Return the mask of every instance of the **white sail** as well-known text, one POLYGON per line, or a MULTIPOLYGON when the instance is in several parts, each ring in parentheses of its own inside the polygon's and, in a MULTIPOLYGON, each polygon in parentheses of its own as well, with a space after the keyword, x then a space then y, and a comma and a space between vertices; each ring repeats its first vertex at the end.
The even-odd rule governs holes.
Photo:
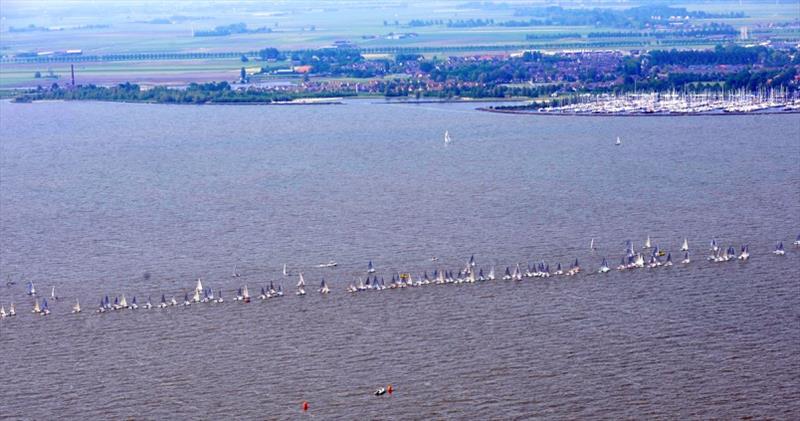
POLYGON ((616 139, 615 145, 621 145, 621 143, 622 143, 620 138, 619 135, 616 139))
POLYGON ((445 144, 449 144, 452 143, 452 140, 450 136, 448 131, 446 129, 444 136, 444 142, 445 144))
POLYGON ((645 242, 644 247, 644 248, 648 249, 651 248, 651 240, 649 235, 648 235, 645 242))
POLYGON ((35 304, 33 310, 34 313, 40 313, 41 311, 41 309, 38 298, 35 300, 35 304))
POLYGON ((304 278, 302 273, 299 273, 299 280, 296 287, 301 288, 305 286, 305 283, 304 278))
POLYGON ((688 240, 689 239, 685 238, 682 245, 681 250, 682 251, 688 251, 689 247, 688 244, 688 240))
POLYGON ((197 283, 195 290, 196 293, 198 293, 201 291, 203 291, 203 288, 202 283, 200 278, 198 278, 197 283))
POLYGON ((53 300, 57 299, 55 293, 55 288, 56 287, 52 286, 51 293, 51 297, 53 300))
POLYGON ((200 290, 195 289, 197 290, 194 291, 193 300, 195 302, 200 302, 201 298, 200 297, 200 290))
POLYGON ((127 308, 128 306, 125 295, 123 294, 120 301, 120 307, 123 308, 127 308))
POLYGON ((494 265, 490 270, 490 271, 487 278, 490 280, 495 280, 495 270, 494 265))
POLYGON ((80 313, 81 311, 81 307, 78 299, 76 299, 76 303, 73 307, 73 313, 80 313))
POLYGON ((287 270, 287 266, 285 263, 283 266, 283 276, 287 276, 288 274, 287 270))
POLYGON ((249 291, 246 285, 243 288, 242 292, 242 296, 244 299, 248 299, 250 298, 249 291))

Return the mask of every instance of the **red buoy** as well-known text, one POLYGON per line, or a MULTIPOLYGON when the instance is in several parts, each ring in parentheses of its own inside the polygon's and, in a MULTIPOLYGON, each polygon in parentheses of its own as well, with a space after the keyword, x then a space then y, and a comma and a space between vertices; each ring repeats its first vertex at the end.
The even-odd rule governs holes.
POLYGON ((303 411, 307 411, 309 409, 309 405, 307 401, 303 401, 302 406, 303 411))
POLYGON ((387 390, 387 391, 390 395, 391 393, 392 395, 393 389, 392 385, 388 385, 387 390))

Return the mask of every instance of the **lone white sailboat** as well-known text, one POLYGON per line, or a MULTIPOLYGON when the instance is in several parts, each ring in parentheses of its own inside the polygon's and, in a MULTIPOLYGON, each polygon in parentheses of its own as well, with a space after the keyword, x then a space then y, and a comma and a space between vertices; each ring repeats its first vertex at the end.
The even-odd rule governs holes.
POLYGON ((444 144, 447 145, 451 144, 452 143, 452 139, 450 136, 448 131, 446 130, 444 134, 444 144))
POLYGON ((35 302, 34 307, 32 311, 32 312, 37 314, 41 313, 41 309, 38 298, 34 300, 36 301, 35 302))
POLYGON ((72 313, 75 314, 80 313, 81 311, 81 307, 78 299, 76 299, 76 302, 74 306, 73 305, 72 313))
POLYGON ((288 276, 287 267, 287 266, 285 263, 283 266, 283 276, 288 276))
POLYGON ((681 251, 685 251, 684 252, 689 250, 688 241, 688 240, 689 239, 685 238, 681 247, 681 251))
POLYGON ((52 286, 51 291, 51 299, 54 300, 58 300, 58 298, 55 294, 55 288, 56 287, 52 286))
POLYGON ((242 301, 245 303, 249 303, 250 301, 250 296, 249 291, 247 285, 244 285, 242 292, 242 301))
POLYGON ((203 291, 203 286, 200 278, 198 278, 196 287, 195 288, 195 292, 198 293, 203 291))
POLYGON ((616 139, 615 145, 618 146, 620 146, 622 143, 620 138, 619 135, 616 139))
POLYGON ((27 295, 31 296, 35 296, 36 294, 36 290, 34 285, 32 281, 29 281, 27 291, 27 295))
POLYGON ((646 249, 650 249, 652 247, 651 242, 650 236, 648 235, 645 242, 644 247, 646 249))

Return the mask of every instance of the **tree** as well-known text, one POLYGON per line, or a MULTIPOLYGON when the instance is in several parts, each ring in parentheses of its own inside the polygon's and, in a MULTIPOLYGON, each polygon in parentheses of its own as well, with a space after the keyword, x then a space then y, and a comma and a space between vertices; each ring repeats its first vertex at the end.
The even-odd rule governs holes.
POLYGON ((243 81, 243 82, 247 80, 247 75, 246 70, 243 66, 240 71, 241 81, 243 81))
POLYGON ((36 71, 34 75, 34 78, 41 78, 41 73, 40 71, 36 71))

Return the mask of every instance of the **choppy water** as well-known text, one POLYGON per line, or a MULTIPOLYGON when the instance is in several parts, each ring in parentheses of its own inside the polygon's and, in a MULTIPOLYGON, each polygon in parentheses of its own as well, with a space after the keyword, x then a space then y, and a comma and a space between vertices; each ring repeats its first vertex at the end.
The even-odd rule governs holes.
POLYGON ((783 259, 769 254, 777 239, 789 244, 800 230, 800 119, 795 115, 664 118, 537 117, 479 113, 469 105, 387 105, 358 101, 339 106, 166 106, 94 103, 0 104, 0 304, 16 301, 20 316, 0 322, 0 418, 169 418, 334 419, 693 418, 798 418, 800 383, 800 250, 791 248, 783 259), (542 260, 567 263, 578 257, 586 269, 595 269, 604 255, 615 266, 628 238, 640 245, 648 233, 660 247, 675 251, 687 235, 695 258, 691 266, 598 275, 393 290, 346 295, 342 288, 373 260, 381 277, 402 270, 459 269, 472 253, 483 268, 542 260), (226 293, 226 304, 96 315, 91 312, 101 295, 180 296, 199 278, 226 293), (231 302, 233 289, 245 282, 253 293, 271 279, 289 289, 296 280, 280 277, 282 263, 304 270, 312 288, 324 275, 335 292, 241 304, 231 302), (47 318, 33 317, 22 280, 34 280, 42 293, 55 284, 61 299, 47 318), (712 236, 725 245, 751 244, 752 261, 713 264, 703 261, 712 236), (76 296, 88 310, 76 317, 67 313, 76 296), (371 391, 390 383, 395 389, 393 396, 373 397, 371 391), (340 263, 336 270, 309 267, 333 259, 340 263), (454 145, 441 144, 445 128, 455 137, 454 145), (589 238, 596 238, 597 254, 588 251, 589 238), (309 413, 299 411, 302 400, 310 402, 309 413), (234 264, 244 277, 230 277, 234 264))

